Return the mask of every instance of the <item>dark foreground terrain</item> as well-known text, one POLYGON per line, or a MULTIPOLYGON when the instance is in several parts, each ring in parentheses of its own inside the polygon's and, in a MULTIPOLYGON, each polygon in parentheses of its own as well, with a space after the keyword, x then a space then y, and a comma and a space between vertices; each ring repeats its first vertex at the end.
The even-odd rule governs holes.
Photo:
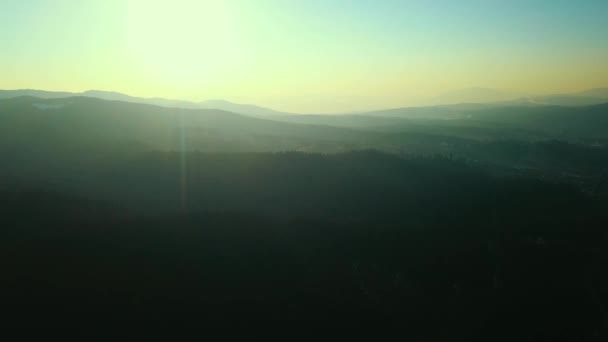
MULTIPOLYGON (((460 126, 423 126, 431 132, 379 132, 258 120, 220 112, 192 112, 187 141, 180 132, 179 116, 167 109, 95 101, 91 108, 86 99, 76 99, 69 111, 36 109, 40 99, 22 98, 6 102, 0 109, 0 153, 0 295, 1 327, 91 327, 141 324, 194 326, 257 326, 307 328, 317 324, 345 327, 347 333, 374 327, 398 329, 400 338, 416 341, 606 341, 608 337, 608 152, 601 143, 553 137, 517 140, 503 139, 497 124, 483 126, 484 138, 459 136, 460 126), (315 153, 281 152, 294 146, 308 146, 315 153), (369 144, 374 150, 340 151, 369 144), (155 114, 148 120, 147 109, 155 114)), ((584 124, 601 128, 605 117, 595 108, 584 124), (588 120, 600 118, 594 126, 588 120)))
POLYGON ((360 321, 398 328, 404 336, 426 340, 570 340, 578 338, 594 341, 606 337, 606 305, 608 301, 608 242, 606 232, 606 201, 597 193, 586 193, 571 185, 563 185, 522 177, 496 177, 468 163, 441 158, 397 158, 369 151, 327 156, 292 153, 271 154, 189 155, 189 174, 185 200, 182 196, 180 173, 166 165, 177 164, 177 155, 148 155, 135 166, 94 168, 58 191, 62 183, 5 184, 0 194, 2 285, 2 311, 9 315, 1 324, 11 326, 55 326, 94 325, 100 322, 199 325, 211 319, 234 325, 256 322, 307 325, 309 321, 348 325, 357 330, 360 321))

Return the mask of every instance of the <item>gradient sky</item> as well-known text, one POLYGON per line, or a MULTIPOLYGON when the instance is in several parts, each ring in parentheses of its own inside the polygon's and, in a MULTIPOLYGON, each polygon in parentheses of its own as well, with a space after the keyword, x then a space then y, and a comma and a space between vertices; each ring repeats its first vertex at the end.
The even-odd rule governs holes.
POLYGON ((220 99, 256 104, 293 112, 333 112, 362 110, 419 104, 426 98, 452 90, 480 86, 530 93, 566 92, 608 86, 608 0, 481 0, 461 1, 293 0, 1 0, 0 8, 0 89, 32 88, 50 90, 81 91, 91 89, 112 90, 145 97, 162 97, 193 100, 220 99))

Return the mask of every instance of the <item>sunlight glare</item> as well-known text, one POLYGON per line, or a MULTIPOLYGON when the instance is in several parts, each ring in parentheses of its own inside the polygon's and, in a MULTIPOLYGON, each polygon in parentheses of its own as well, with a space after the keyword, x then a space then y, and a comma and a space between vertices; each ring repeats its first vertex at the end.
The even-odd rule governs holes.
POLYGON ((239 59, 239 50, 233 13, 226 2, 218 0, 157 0, 153 1, 143 0, 130 0, 128 5, 129 17, 129 26, 127 36, 127 44, 135 63, 143 72, 157 75, 160 81, 183 85, 188 84, 196 84, 197 79, 211 79, 229 71, 239 59))

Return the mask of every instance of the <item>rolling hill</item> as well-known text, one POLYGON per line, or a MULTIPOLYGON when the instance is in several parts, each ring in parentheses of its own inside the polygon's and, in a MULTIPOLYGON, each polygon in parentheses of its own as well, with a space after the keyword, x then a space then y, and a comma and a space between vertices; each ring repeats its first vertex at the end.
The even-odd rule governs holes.
POLYGON ((200 109, 214 109, 228 111, 256 117, 263 117, 289 114, 270 109, 247 104, 239 104, 223 100, 209 100, 200 102, 196 102, 158 98, 146 98, 136 97, 116 92, 93 90, 86 91, 81 93, 59 92, 54 92, 38 90, 0 90, 0 99, 8 99, 23 96, 31 96, 46 99, 67 98, 80 96, 112 101, 118 101, 152 105, 171 108, 200 109))
POLYGON ((55 99, 44 99, 33 97, 19 97, 0 101, 0 141, 6 146, 33 146, 38 142, 41 148, 47 148, 53 144, 63 144, 70 146, 88 144, 102 148, 106 146, 125 144, 146 146, 151 149, 170 150, 225 151, 276 151, 291 150, 314 151, 335 151, 343 149, 344 144, 355 144, 371 134, 340 128, 316 125, 302 125, 261 119, 214 109, 179 109, 116 101, 108 101, 85 97, 75 97, 55 99))

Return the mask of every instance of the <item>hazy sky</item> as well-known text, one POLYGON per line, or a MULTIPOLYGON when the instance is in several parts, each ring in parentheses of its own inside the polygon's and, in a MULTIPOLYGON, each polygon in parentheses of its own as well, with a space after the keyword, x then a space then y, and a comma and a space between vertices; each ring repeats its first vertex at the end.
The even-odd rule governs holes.
POLYGON ((608 85, 608 0, 602 0, 444 0, 408 1, 374 0, 110 0, 0 0, 0 89, 27 88, 74 91, 92 89, 113 90, 137 96, 201 100, 218 98, 261 105, 294 112, 330 112, 360 110, 416 104, 422 99, 456 89, 480 86, 536 93, 566 92, 608 85))

